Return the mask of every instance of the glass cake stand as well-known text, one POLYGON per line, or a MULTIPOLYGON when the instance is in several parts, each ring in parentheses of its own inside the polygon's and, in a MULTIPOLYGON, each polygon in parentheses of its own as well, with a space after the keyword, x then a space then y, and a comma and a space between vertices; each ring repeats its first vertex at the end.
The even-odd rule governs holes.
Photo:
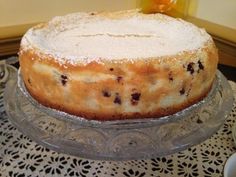
POLYGON ((171 154, 186 149, 203 141, 213 135, 223 124, 227 116, 230 112, 233 104, 233 95, 229 84, 225 77, 218 70, 212 89, 206 98, 198 103, 173 115, 162 117, 157 119, 153 118, 129 120, 107 121, 103 122, 87 120, 83 118, 67 114, 53 109, 47 108, 41 105, 31 97, 25 88, 20 76, 16 71, 11 70, 11 74, 4 93, 4 100, 5 108, 10 120, 19 130, 38 143, 48 148, 56 151, 90 159, 107 160, 129 160, 151 158, 171 154))

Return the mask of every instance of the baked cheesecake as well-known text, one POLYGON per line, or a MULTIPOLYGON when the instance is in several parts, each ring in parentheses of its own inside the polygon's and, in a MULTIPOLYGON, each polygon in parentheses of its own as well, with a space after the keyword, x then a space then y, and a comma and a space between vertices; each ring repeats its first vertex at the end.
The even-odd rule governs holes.
POLYGON ((217 49, 210 35, 204 30, 188 22, 161 14, 144 14, 135 9, 127 11, 94 13, 76 13, 54 18, 46 23, 40 24, 28 30, 22 39, 19 52, 20 70, 24 83, 31 96, 41 104, 45 106, 87 119, 99 120, 103 121, 107 120, 155 118, 173 114, 186 108, 202 100, 210 90, 216 74, 218 59, 217 49))

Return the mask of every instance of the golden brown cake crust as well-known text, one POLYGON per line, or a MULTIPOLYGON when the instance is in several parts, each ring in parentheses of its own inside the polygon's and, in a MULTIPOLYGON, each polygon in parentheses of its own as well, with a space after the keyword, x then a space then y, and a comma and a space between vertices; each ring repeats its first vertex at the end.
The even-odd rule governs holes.
POLYGON ((205 60, 197 58, 189 63, 189 56, 194 58, 194 54, 187 54, 170 58, 160 60, 140 61, 133 63, 126 62, 120 63, 107 63, 103 64, 95 63, 91 63, 85 66, 75 66, 69 65, 65 68, 57 63, 53 60, 44 58, 43 60, 32 51, 22 52, 20 58, 21 71, 24 81, 28 90, 34 98, 44 105, 53 108, 90 119, 105 120, 156 117, 172 114, 197 102, 203 98, 210 90, 216 68, 217 64, 216 60, 217 54, 214 48, 209 48, 204 50, 206 56, 205 60), (174 98, 179 99, 183 98, 183 102, 175 104, 175 99, 169 106, 161 108, 158 102, 169 94, 173 94, 174 98), (129 102, 129 106, 136 107, 140 106, 140 111, 125 112, 122 105, 124 99, 129 102), (88 109, 88 105, 85 104, 86 100, 90 100, 91 98, 99 101, 96 111, 88 109), (109 75, 108 79, 100 81, 88 81, 86 84, 86 79, 95 77, 99 74, 109 75), (72 78, 71 75, 79 75, 86 72, 90 76, 85 77, 82 82, 72 78), (44 65, 49 66, 56 70, 57 73, 46 72, 39 67, 44 65), (163 80, 162 84, 152 91, 150 91, 150 87, 155 87, 157 80, 163 80), (132 94, 141 94, 139 100, 132 100, 132 94), (187 68, 194 62, 193 71, 187 68), (205 69, 198 68, 200 61, 205 69), (64 90, 68 85, 71 93, 64 90), (68 78, 63 80, 62 75, 64 75, 68 78), (156 103, 156 108, 151 104, 156 103), (147 110, 153 106, 153 109, 147 110))
POLYGON ((140 118, 156 118, 175 113, 199 101, 206 96, 210 89, 214 79, 217 67, 218 59, 217 50, 212 40, 209 40, 199 49, 188 51, 184 51, 175 55, 146 58, 140 58, 136 60, 121 59, 117 60, 95 59, 85 64, 81 63, 74 64, 66 61, 63 65, 51 55, 44 53, 36 48, 26 48, 22 44, 19 55, 22 77, 28 91, 38 102, 46 106, 88 119, 103 120, 133 119, 140 118))

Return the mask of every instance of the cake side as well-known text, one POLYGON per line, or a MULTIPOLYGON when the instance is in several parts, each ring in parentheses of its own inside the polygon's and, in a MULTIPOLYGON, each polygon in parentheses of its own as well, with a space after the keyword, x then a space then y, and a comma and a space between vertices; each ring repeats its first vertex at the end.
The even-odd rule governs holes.
POLYGON ((43 105, 90 119, 107 120, 119 119, 136 118, 158 117, 175 113, 197 102, 207 95, 214 79, 217 65, 217 53, 215 48, 211 42, 207 47, 195 53, 186 53, 181 55, 163 58, 160 60, 155 59, 151 60, 139 60, 135 62, 112 63, 114 62, 99 63, 93 62, 85 66, 83 65, 79 66, 69 65, 66 68, 51 59, 47 59, 41 60, 33 51, 23 52, 20 57, 22 75, 27 88, 31 95, 43 105))

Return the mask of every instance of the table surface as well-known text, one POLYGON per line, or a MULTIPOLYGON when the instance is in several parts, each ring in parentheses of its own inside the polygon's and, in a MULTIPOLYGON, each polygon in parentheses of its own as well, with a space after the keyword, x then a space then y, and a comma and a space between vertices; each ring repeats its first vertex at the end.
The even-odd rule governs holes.
MULTIPOLYGON (((12 176, 17 177, 30 176, 28 177, 55 176, 98 176, 107 177, 105 176, 134 177, 150 176, 161 177, 174 177, 178 176, 191 177, 199 176, 212 177, 223 176, 223 171, 224 165, 229 156, 236 152, 232 136, 232 128, 236 118, 236 105, 235 102, 232 110, 221 129, 210 138, 200 144, 183 151, 163 157, 153 157, 153 159, 125 161, 102 161, 86 159, 55 152, 48 149, 36 143, 18 131, 9 121, 5 113, 0 114, 0 177, 12 176)), ((234 93, 234 98, 236 98, 236 83, 230 82, 232 88, 234 93)))

